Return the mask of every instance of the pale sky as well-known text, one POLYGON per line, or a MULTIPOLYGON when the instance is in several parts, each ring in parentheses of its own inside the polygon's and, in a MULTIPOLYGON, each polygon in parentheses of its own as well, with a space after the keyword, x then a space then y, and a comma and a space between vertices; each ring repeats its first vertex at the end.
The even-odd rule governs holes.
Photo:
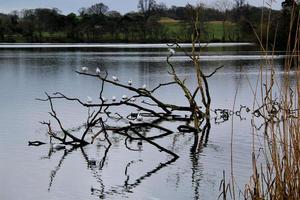
MULTIPOLYGON (((138 0, 0 0, 0 12, 8 13, 14 10, 20 10, 26 8, 51 8, 55 7, 61 10, 65 14, 72 12, 77 13, 79 8, 84 7, 88 7, 96 3, 102 2, 108 6, 110 10, 116 10, 124 14, 128 12, 137 10, 137 4, 138 0)), ((169 6, 174 5, 179 6, 183 6, 187 4, 187 3, 194 4, 198 2, 203 2, 207 4, 213 4, 214 0, 158 0, 155 1, 159 3, 162 2, 169 6)), ((256 5, 254 6, 259 6, 263 5, 263 2, 268 2, 272 0, 248 0, 249 4, 256 5)), ((272 7, 276 9, 280 9, 282 0, 278 0, 274 2, 272 7)))

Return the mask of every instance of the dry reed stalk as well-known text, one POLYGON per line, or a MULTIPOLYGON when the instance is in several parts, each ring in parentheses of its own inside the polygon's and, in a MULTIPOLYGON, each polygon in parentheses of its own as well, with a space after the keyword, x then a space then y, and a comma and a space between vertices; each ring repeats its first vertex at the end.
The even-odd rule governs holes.
MULTIPOLYGON (((245 199, 255 199, 296 200, 300 199, 300 114, 300 58, 299 54, 300 46, 300 15, 297 6, 292 6, 291 13, 289 35, 287 45, 287 55, 284 65, 284 78, 281 86, 277 83, 273 60, 267 60, 260 66, 260 72, 255 91, 253 91, 254 99, 253 109, 257 103, 258 105, 257 95, 260 91, 261 99, 260 106, 265 130, 261 131, 253 127, 253 140, 252 165, 253 171, 249 183, 245 185, 244 191, 240 191, 241 196, 245 199), (254 141, 259 140, 256 135, 261 138, 263 135, 263 142, 261 146, 256 146, 254 141), (279 91, 279 100, 275 100, 275 91, 279 91), (295 75, 293 79, 290 75, 295 75), (264 73, 269 75, 263 76, 264 73)), ((267 53, 268 45, 268 40, 265 47, 263 44, 261 32, 261 37, 255 32, 257 38, 260 44, 262 52, 267 53)), ((225 180, 222 180, 221 194, 224 200, 228 197, 226 187, 225 180)), ((267 26, 269 30, 270 12, 268 16, 267 26)), ((232 180, 230 188, 234 188, 234 181, 232 180)), ((235 193, 231 198, 235 199, 235 193)), ((274 43, 277 41, 275 36, 274 43)))

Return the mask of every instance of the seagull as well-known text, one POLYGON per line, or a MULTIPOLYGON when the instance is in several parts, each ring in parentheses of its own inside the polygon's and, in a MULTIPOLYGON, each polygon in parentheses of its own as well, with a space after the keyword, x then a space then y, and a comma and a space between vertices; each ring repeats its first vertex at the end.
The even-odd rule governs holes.
POLYGON ((107 102, 109 100, 105 97, 102 97, 103 102, 107 102))
POLYGON ((122 101, 123 99, 124 101, 128 99, 127 95, 123 95, 122 97, 122 101))
POLYGON ((112 101, 115 102, 116 101, 116 97, 114 96, 112 96, 112 101))
POLYGON ((170 48, 168 50, 171 55, 174 55, 176 53, 174 49, 170 48))
POLYGON ((97 67, 96 70, 96 74, 98 74, 98 76, 101 72, 100 68, 97 67))
POLYGON ((82 67, 81 70, 83 72, 87 72, 88 70, 88 68, 86 67, 82 67))
POLYGON ((142 87, 142 89, 146 89, 146 85, 145 83, 142 87))
POLYGON ((114 76, 112 76, 112 78, 115 82, 119 81, 118 77, 114 76))
POLYGON ((92 103, 92 98, 88 96, 87 97, 87 103, 90 103, 88 104, 92 103))
POLYGON ((143 117, 139 114, 138 113, 137 120, 138 121, 142 121, 143 119, 143 117))
POLYGON ((128 82, 128 86, 129 84, 131 87, 132 83, 132 80, 129 80, 128 82))
POLYGON ((133 97, 129 100, 132 102, 135 102, 136 100, 137 99, 133 97))

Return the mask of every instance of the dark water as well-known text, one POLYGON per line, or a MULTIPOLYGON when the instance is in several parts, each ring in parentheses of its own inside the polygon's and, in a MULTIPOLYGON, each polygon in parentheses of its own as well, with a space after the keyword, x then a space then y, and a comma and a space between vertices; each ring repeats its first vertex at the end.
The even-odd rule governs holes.
MULTIPOLYGON (((154 88, 158 83, 171 81, 166 62, 167 48, 160 47, 155 49, 119 48, 111 48, 88 49, 84 48, 68 49, 0 49, 0 199, 6 200, 71 199, 97 199, 101 198, 114 199, 216 199, 220 193, 219 186, 224 169, 228 177, 230 173, 230 141, 232 129, 232 120, 216 125, 212 115, 212 126, 207 141, 195 152, 191 152, 194 140, 194 134, 175 133, 167 137, 154 141, 181 156, 174 162, 168 162, 173 158, 145 142, 140 151, 130 151, 124 147, 124 138, 118 135, 110 134, 113 145, 106 151, 107 144, 99 141, 82 149, 68 149, 49 154, 49 145, 34 147, 27 147, 27 140, 39 140, 47 142, 46 129, 38 121, 49 121, 47 103, 36 101, 36 97, 44 97, 44 90, 50 93, 58 91, 85 100, 88 95, 97 100, 100 83, 90 78, 80 76, 73 72, 87 65, 92 72, 99 65, 111 75, 117 75, 122 82, 132 79, 135 85, 140 86, 146 84, 148 88, 154 88), (100 162, 106 153, 107 155, 102 167, 100 162)), ((253 101, 251 86, 254 87, 259 74, 259 69, 263 62, 254 46, 240 46, 236 47, 217 47, 204 49, 201 65, 206 73, 212 72, 217 66, 225 66, 209 80, 212 99, 212 108, 233 108, 234 96, 237 90, 236 109, 241 105, 252 107, 253 101)), ((234 172, 237 184, 242 191, 251 173, 252 130, 250 124, 250 116, 243 112, 247 120, 242 120, 236 116, 233 120, 233 148, 234 172)), ((77 127, 86 121, 87 111, 74 104, 59 102, 54 105, 67 128, 77 127)), ((181 78, 185 78, 191 88, 195 87, 194 69, 191 62, 179 53, 172 59, 181 78)), ((186 103, 181 92, 173 87, 163 89, 157 94, 162 100, 182 105, 186 103)), ((110 98, 114 95, 120 98, 125 91, 106 86, 104 96, 110 98)), ((282 59, 275 59, 275 69, 281 73, 282 59)), ((176 131, 176 124, 171 123, 165 125, 176 131)), ((137 144, 133 142, 132 147, 136 148, 137 144)), ((126 108, 117 111, 126 112, 126 108)))

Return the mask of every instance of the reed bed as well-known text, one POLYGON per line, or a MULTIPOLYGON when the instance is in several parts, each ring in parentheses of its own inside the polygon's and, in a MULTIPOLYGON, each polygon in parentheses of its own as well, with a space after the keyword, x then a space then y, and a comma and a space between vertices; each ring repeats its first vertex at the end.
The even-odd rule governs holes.
MULTIPOLYGON (((218 198, 227 199, 249 199, 296 200, 300 200, 300 115, 300 64, 300 55, 299 57, 300 43, 299 14, 297 6, 294 6, 291 11, 289 35, 287 42, 286 58, 284 62, 284 72, 283 79, 277 81, 276 69, 275 71, 273 59, 264 60, 260 69, 260 74, 256 85, 252 86, 254 99, 252 116, 253 136, 252 167, 253 171, 249 181, 243 189, 237 189, 234 179, 233 171, 227 185, 225 179, 225 173, 220 185, 221 194, 218 198), (257 123, 261 123, 258 127, 257 123)), ((266 52, 270 47, 270 41, 261 41, 263 32, 259 33, 255 32, 261 47, 262 52, 266 52)), ((262 27, 269 27, 269 20, 268 18, 262 27)), ((273 42, 273 52, 275 52, 276 36, 273 42)), ((265 17, 262 17, 262 24, 265 17)))

